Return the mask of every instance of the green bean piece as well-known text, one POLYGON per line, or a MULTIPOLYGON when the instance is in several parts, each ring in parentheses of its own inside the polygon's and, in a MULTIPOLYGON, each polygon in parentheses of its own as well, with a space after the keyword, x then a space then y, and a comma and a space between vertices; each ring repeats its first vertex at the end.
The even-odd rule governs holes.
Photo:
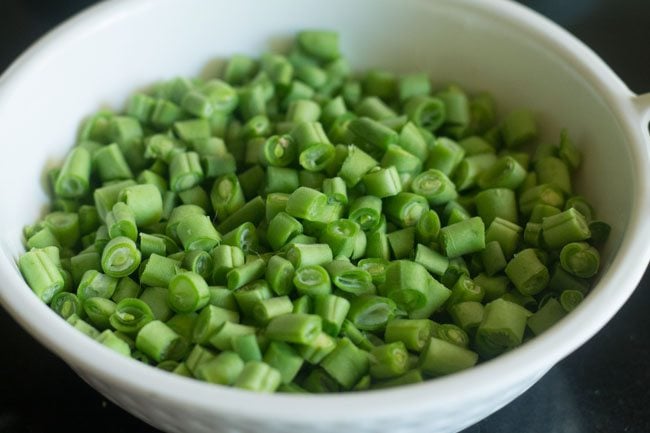
POLYGON ((420 352, 425 346, 432 334, 433 326, 433 322, 428 319, 406 319, 396 318, 389 321, 386 326, 384 333, 384 338, 386 343, 401 342, 409 350, 420 352))
POLYGON ((565 311, 570 312, 574 310, 584 299, 584 295, 582 291, 569 289, 570 290, 564 290, 560 295, 560 303, 565 310, 565 311))
POLYGON ((236 338, 243 335, 255 334, 255 327, 226 321, 219 329, 208 338, 208 343, 217 349, 223 351, 229 351, 233 349, 232 341, 236 338))
POLYGON ((481 302, 483 299, 485 292, 483 288, 477 284, 467 275, 460 275, 459 277, 451 289, 451 293, 445 304, 447 309, 458 303, 470 301, 481 302))
POLYGON ((233 290, 237 289, 259 278, 264 274, 266 265, 263 259, 258 258, 236 267, 226 273, 226 277, 228 289, 233 290))
POLYGON ((234 387, 260 392, 273 392, 280 386, 281 380, 281 375, 279 371, 271 367, 266 363, 258 361, 248 361, 245 365, 238 377, 233 384, 234 387))
POLYGON ((100 330, 104 330, 110 327, 109 319, 115 310, 116 304, 109 299, 101 297, 93 297, 83 300, 83 310, 90 323, 100 330))
POLYGON ((440 128, 445 121, 446 117, 446 111, 444 102, 440 99, 426 95, 414 95, 405 101, 404 110, 407 115, 409 120, 417 126, 433 132, 440 128))
POLYGON ((149 305, 140 299, 132 298, 124 298, 117 303, 114 311, 109 318, 110 325, 116 330, 124 333, 128 335, 136 335, 142 327, 154 319, 154 314, 149 305))
POLYGON ((484 273, 479 273, 474 279, 475 283, 483 288, 485 292, 484 299, 485 302, 490 302, 500 297, 507 292, 510 281, 505 275, 501 275, 489 276, 484 273))
POLYGON ((500 245, 504 256, 508 259, 512 256, 516 249, 521 237, 522 228, 516 224, 496 216, 485 232, 485 242, 497 241, 500 245))
POLYGON ((444 227, 440 230, 439 239, 440 244, 446 255, 450 258, 458 257, 466 254, 482 250, 485 246, 485 227, 481 218, 474 217, 467 220, 458 222, 454 224, 444 227))
POLYGON ((101 255, 93 251, 88 251, 90 252, 81 253, 70 258, 70 272, 71 272, 74 285, 78 285, 82 278, 85 272, 92 269, 92 270, 101 271, 101 255))
POLYGON ((569 170, 568 166, 562 159, 551 156, 550 156, 539 159, 535 164, 535 170, 539 182, 552 185, 561 190, 567 194, 571 194, 572 188, 569 170))
POLYGON ((504 156, 500 158, 480 175, 477 181, 478 186, 484 189, 491 188, 500 188, 515 189, 520 186, 526 176, 526 170, 516 159, 511 156, 504 156))
POLYGON ((370 331, 376 331, 384 329, 387 323, 395 317, 397 307, 394 301, 388 298, 374 295, 361 295, 351 299, 349 312, 347 317, 354 325, 358 329, 370 331))
POLYGON ((412 384, 419 383, 423 381, 422 372, 418 369, 413 369, 402 375, 393 379, 376 382, 371 385, 371 389, 382 389, 395 387, 412 384))
POLYGON ((425 168, 439 170, 447 176, 451 176, 465 156, 465 150, 454 141, 445 137, 440 137, 435 140, 433 145, 429 148, 429 156, 425 163, 425 168))
POLYGON ((125 157, 117 143, 113 143, 111 144, 100 148, 94 152, 92 160, 93 168, 98 174, 103 183, 115 180, 120 180, 131 179, 134 177, 125 157))
POLYGON ((194 375, 197 379, 212 383, 223 385, 232 385, 237 379, 244 369, 244 361, 234 352, 227 351, 221 353, 212 359, 201 364, 194 370, 194 375))
POLYGON ((80 239, 81 234, 80 232, 79 217, 77 213, 59 212, 51 212, 44 218, 44 224, 56 238, 63 247, 71 248, 75 246, 80 239))
POLYGON ((564 196, 562 191, 551 185, 547 184, 541 184, 524 191, 521 195, 519 201, 519 208, 522 214, 529 215, 536 204, 544 204, 558 208, 563 208, 564 202, 564 196))
POLYGON ((275 255, 267 262, 266 279, 272 291, 279 296, 288 295, 293 289, 293 281, 295 270, 291 262, 281 256, 275 255))
POLYGON ((94 232, 97 230, 101 223, 97 210, 94 206, 88 205, 81 205, 78 211, 78 215, 79 229, 81 235, 86 235, 94 232))
POLYGON ((244 362, 255 361, 262 361, 262 355, 256 336, 252 334, 237 336, 233 338, 232 343, 233 349, 244 362))
POLYGON ((96 337, 96 341, 105 346, 127 357, 131 357, 131 349, 128 344, 115 333, 113 331, 106 329, 101 334, 96 337))
POLYGON ((35 233, 27 240, 26 245, 29 249, 38 248, 40 249, 52 246, 55 247, 61 247, 60 243, 52 231, 49 227, 44 227, 39 230, 35 233))
POLYGON ((364 94, 365 93, 372 96, 376 96, 385 100, 391 100, 396 96, 397 88, 397 78, 390 72, 382 70, 373 69, 368 71, 363 78, 362 82, 364 94))
POLYGON ((207 284, 201 275, 193 272, 183 272, 177 274, 170 279, 168 293, 168 302, 170 307, 175 311, 181 313, 187 313, 200 310, 207 305, 210 299, 210 294, 207 284))
POLYGON ((408 359, 408 353, 403 342, 399 341, 395 341, 384 345, 373 347, 369 355, 370 365, 369 370, 372 377, 378 379, 388 379, 397 377, 402 375, 409 370, 408 359))
POLYGON ((449 259, 445 256, 437 251, 421 244, 417 244, 414 261, 424 267, 431 273, 438 276, 444 275, 449 265, 449 259))
POLYGON ((96 339, 101 333, 94 327, 85 321, 80 318, 77 314, 72 314, 66 321, 79 331, 91 338, 96 339))
POLYGON ((426 373, 435 376, 441 376, 457 372, 466 369, 475 365, 478 360, 478 354, 469 350, 440 339, 432 337, 423 350, 419 360, 420 368, 426 373))
POLYGON ((497 157, 492 153, 480 153, 473 155, 469 155, 460 162, 454 172, 452 178, 456 186, 457 190, 462 191, 470 189, 476 185, 479 178, 484 173, 497 162, 497 157))
POLYGON ((560 263, 563 269, 576 277, 585 278, 589 278, 595 275, 598 271, 600 264, 600 256, 598 250, 585 242, 572 242, 563 246, 560 255, 560 263))
POLYGON ((442 172, 435 169, 430 169, 417 175, 413 180, 411 184, 411 191, 426 198, 431 206, 441 205, 457 198, 457 193, 454 183, 442 172))
POLYGON ((299 170, 298 174, 300 186, 320 190, 322 189, 322 184, 326 177, 324 173, 305 170, 299 170))
POLYGON ((281 341, 272 341, 268 347, 264 354, 263 361, 280 372, 282 383, 289 383, 295 378, 303 364, 304 360, 296 351, 293 347, 286 343, 281 341))
POLYGON ((101 273, 95 270, 87 270, 83 275, 77 289, 77 295, 82 304, 87 299, 94 297, 99 297, 107 299, 111 297, 116 289, 118 281, 116 278, 101 273))
POLYGON ((126 237, 134 241, 137 239, 138 233, 138 229, 134 213, 128 205, 122 202, 116 202, 113 206, 110 212, 107 213, 105 217, 106 226, 108 230, 109 239, 113 239, 117 237, 126 237))
POLYGON ((465 301, 452 305, 448 311, 454 323, 464 331, 469 334, 473 334, 482 321, 484 316, 484 307, 481 302, 471 301, 465 301))
POLYGON ((180 262, 172 259, 155 254, 152 254, 147 260, 143 271, 140 276, 140 282, 145 285, 154 286, 167 287, 172 277, 176 274, 177 270, 180 266, 180 262))
POLYGON ((411 97, 414 96, 428 95, 431 90, 431 86, 429 78, 425 73, 416 73, 402 76, 398 82, 398 97, 401 103, 407 100, 411 97))
POLYGON ((162 322, 158 320, 153 320, 142 327, 138 333, 136 339, 136 348, 157 362, 161 362, 170 359, 175 359, 178 355, 178 348, 181 337, 162 322))
POLYGON ((304 266, 319 265, 323 265, 332 261, 333 256, 331 248, 326 244, 291 244, 286 253, 286 257, 293 265, 296 269, 304 266))
POLYGON ((556 298, 551 297, 540 309, 529 317, 527 323, 528 326, 535 335, 538 335, 545 331, 566 316, 567 312, 556 298))
POLYGON ((560 248, 569 243, 582 241, 588 239, 591 235, 588 225, 583 215, 573 207, 556 215, 545 218, 542 222, 542 228, 543 238, 546 245, 551 248, 560 248))
POLYGON ((481 253, 481 261, 487 275, 492 276, 505 269, 507 262, 506 258, 499 242, 497 241, 491 241, 486 243, 486 247, 481 253))
POLYGON ((271 340, 282 341, 299 344, 308 344, 316 339, 322 330, 322 319, 317 315, 298 313, 292 313, 275 317, 268 324, 266 330, 266 334, 271 340))
POLYGON ((357 115, 379 121, 390 118, 395 118, 398 114, 387 105, 379 98, 375 96, 370 96, 362 99, 356 107, 355 111, 357 115))
POLYGON ((212 305, 209 305, 201 310, 195 322, 192 332, 191 341, 197 344, 207 344, 210 339, 226 322, 237 323, 239 322, 239 314, 235 311, 230 310, 212 305))
MULTIPOLYGON (((494 156, 495 148, 483 138, 479 136, 473 135, 475 136, 470 136, 458 141, 459 146, 465 150, 467 158, 468 157, 479 155, 490 155, 494 156)), ((495 162, 495 158, 491 160, 495 162)))
POLYGON ((322 189, 323 187, 323 193, 328 197, 328 201, 332 203, 332 201, 346 205, 348 204, 348 200, 347 189, 346 185, 343 179, 339 177, 324 179, 322 189))
POLYGON ((294 217, 304 219, 313 222, 319 212, 321 212, 327 203, 327 196, 324 194, 314 189, 303 186, 295 190, 289 197, 286 207, 286 213, 294 217))
POLYGON ((298 123, 292 130, 290 135, 293 139, 298 150, 302 153, 306 150, 314 146, 331 144, 329 139, 320 122, 315 121, 313 122, 306 122, 298 123))
POLYGON ((381 167, 387 167, 394 166, 400 175, 400 179, 403 189, 408 189, 412 178, 421 172, 423 163, 418 157, 408 152, 399 146, 392 145, 388 147, 381 160, 381 167))
POLYGON ((54 184, 54 191, 56 196, 64 198, 80 198, 84 196, 88 193, 90 184, 91 164, 91 155, 84 147, 75 147, 67 156, 59 174, 58 175, 54 184))
MULTIPOLYGON (((389 262, 385 259, 381 258, 365 258, 358 261, 357 265, 360 270, 367 272, 371 279, 371 282, 376 285, 381 284, 385 282, 385 269, 389 262)), ((358 281, 358 277, 353 277, 353 281, 356 283, 358 281)), ((337 279, 335 276, 333 279, 336 285, 337 279)), ((358 274, 359 276, 362 275, 365 281, 365 274, 358 274)), ((332 265, 328 265, 328 267, 332 265)))
POLYGON ((158 99, 151 115, 151 123, 160 129, 171 127, 175 121, 181 118, 182 114, 182 108, 175 103, 171 101, 163 99, 158 99))
POLYGON ((379 223, 381 215, 382 203, 378 197, 370 196, 363 196, 356 199, 350 204, 349 215, 350 220, 357 224, 363 230, 369 230, 376 226, 379 223))
POLYGON ((580 212, 585 218, 587 222, 591 222, 594 218, 594 209, 586 199, 585 197, 579 196, 574 196, 567 199, 565 203, 565 210, 570 208, 574 208, 580 212))
POLYGON ((594 220, 589 222, 588 226, 591 234, 590 242, 595 245, 599 246, 604 244, 607 240, 611 231, 611 226, 603 221, 598 220, 594 220))
POLYGON ((78 315, 82 314, 82 303, 74 293, 66 292, 57 292, 51 299, 50 306, 59 316, 66 320, 73 315, 78 315))
POLYGON ((334 350, 324 358, 320 364, 322 368, 344 388, 348 389, 358 382, 360 378, 369 371, 370 365, 367 354, 362 350, 357 347, 347 338, 341 338, 338 342, 334 350))
POLYGON ((170 187, 172 191, 177 192, 183 191, 191 188, 199 184, 204 179, 204 174, 200 162, 199 155, 195 152, 185 152, 183 153, 179 153, 173 156, 170 162, 169 170, 170 172, 170 187))
POLYGON ((104 248, 101 259, 102 269, 106 275, 117 278, 125 277, 137 270, 141 262, 141 253, 138 249, 134 241, 124 236, 120 236, 110 240, 104 248))
POLYGON ((511 259, 505 269, 506 274, 521 294, 526 295, 535 295, 544 289, 548 284, 550 277, 549 272, 545 265, 541 262, 533 249, 524 249, 514 255, 513 259, 511 259))
POLYGON ((278 297, 274 297, 266 299, 262 299, 256 302, 252 309, 252 315, 256 323, 264 325, 266 324, 275 317, 285 314, 290 314, 293 310, 293 304, 288 296, 282 296, 278 297))
POLYGON ((348 128, 354 138, 353 141, 361 148, 371 153, 377 150, 384 151, 391 145, 396 145, 399 141, 399 136, 395 131, 379 122, 368 117, 361 117, 350 120, 348 128))
POLYGON ((240 54, 236 54, 230 58, 224 72, 224 79, 227 83, 235 85, 242 84, 251 79, 257 70, 258 66, 255 60, 247 56, 240 54))
POLYGON ((558 156, 566 163, 570 170, 574 171, 578 169, 581 163, 582 155, 579 149, 575 145, 569 137, 566 129, 562 129, 560 136, 560 142, 558 152, 558 156))
POLYGON ((309 55, 314 57, 319 60, 324 61, 329 61, 334 60, 340 56, 339 45, 339 37, 336 32, 320 30, 306 30, 298 33, 297 40, 300 48, 309 55))
POLYGON ((451 85, 446 88, 436 93, 435 96, 443 101, 445 108, 445 125, 465 127, 470 123, 470 116, 469 101, 467 95, 463 92, 461 88, 455 85, 451 85))
POLYGON ((406 258, 412 255, 415 243, 415 231, 414 227, 408 227, 403 229, 394 231, 386 235, 390 249, 392 252, 392 256, 398 259, 406 258))
POLYGON ((371 156, 356 146, 350 145, 348 148, 347 154, 341 165, 337 175, 343 179, 348 187, 354 187, 360 182, 364 175, 370 171, 374 167, 378 165, 377 161, 371 156))
POLYGON ((186 347, 183 351, 183 357, 189 352, 195 324, 198 318, 198 314, 194 312, 187 313, 178 313, 165 322, 168 326, 182 337, 182 344, 186 347))
POLYGON ((370 170, 367 174, 363 176, 363 183, 366 188, 367 193, 378 198, 383 198, 395 195, 402 190, 399 174, 394 166, 391 166, 387 168, 382 168, 376 167, 370 170))
POLYGON ((162 216, 162 197, 159 190, 153 185, 149 184, 143 184, 139 185, 127 186, 120 190, 118 196, 118 201, 123 202, 131 209, 134 215, 136 223, 138 227, 146 227, 158 222, 162 216))
POLYGON ((428 157, 428 152, 427 144, 422 134, 417 126, 412 122, 407 122, 401 129, 399 137, 399 146, 409 153, 416 156, 420 161, 426 161, 428 157))
POLYGON ((210 199, 207 193, 201 186, 198 185, 191 188, 177 193, 177 197, 180 199, 183 204, 190 204, 198 206, 205 210, 207 213, 211 212, 210 199))
POLYGON ((440 218, 437 212, 433 210, 429 210, 424 212, 416 224, 415 228, 417 241, 423 244, 430 244, 437 240, 441 226, 440 218))
POLYGON ((531 313, 524 308, 516 304, 501 299, 497 299, 486 305, 485 312, 483 320, 477 329, 475 337, 475 344, 478 352, 485 358, 491 358, 497 355, 515 347, 522 343, 527 320, 531 313))
POLYGON ((493 220, 498 217, 516 224, 518 220, 517 204, 514 191, 506 188, 492 188, 479 192, 475 197, 475 201, 477 213, 483 220, 485 225, 489 227, 493 220))
POLYGON ((401 192, 396 195, 384 199, 384 211, 387 217, 402 227, 409 227, 415 225, 420 219, 425 212, 429 210, 429 205, 427 200, 423 197, 417 194, 408 192, 401 192))
POLYGON ((267 240, 270 246, 275 250, 282 248, 290 239, 303 232, 303 227, 300 222, 285 212, 279 212, 269 222, 269 228, 267 236, 267 240))
POLYGON ((257 230, 253 224, 249 222, 245 222, 238 227, 223 235, 222 244, 239 247, 244 253, 256 253, 259 249, 259 239, 257 230))
POLYGON ((197 214, 187 216, 177 224, 176 230, 177 235, 183 246, 185 251, 198 250, 209 251, 221 242, 221 237, 213 225, 209 217, 197 214))
POLYGON ((356 222, 346 219, 341 219, 327 224, 321 234, 320 241, 328 245, 331 248, 333 257, 343 256, 352 258, 355 248, 356 237, 360 234, 361 228, 356 222))
POLYGON ((355 266, 347 260, 338 259, 326 264, 325 267, 330 276, 331 280, 335 286, 343 292, 355 295, 371 294, 375 294, 375 287, 372 281, 372 277, 369 272, 355 266))
POLYGON ((310 296, 325 295, 331 293, 331 281, 328 273, 322 266, 316 265, 308 265, 306 266, 297 267, 293 279, 293 283, 299 295, 306 295, 310 296))
POLYGON ((245 200, 243 191, 237 177, 233 174, 225 174, 215 180, 210 195, 210 200, 218 220, 223 221, 245 205, 245 200))

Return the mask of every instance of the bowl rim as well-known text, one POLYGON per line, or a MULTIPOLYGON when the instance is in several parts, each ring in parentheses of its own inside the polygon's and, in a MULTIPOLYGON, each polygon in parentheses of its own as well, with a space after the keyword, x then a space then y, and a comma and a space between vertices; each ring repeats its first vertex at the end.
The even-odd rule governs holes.
MULTIPOLYGON (((629 297, 640 280, 650 259, 650 245, 642 241, 650 236, 650 225, 642 220, 650 214, 648 160, 648 139, 633 103, 634 95, 605 63, 592 50, 556 24, 526 7, 508 0, 440 0, 434 3, 423 0, 406 0, 425 8, 436 7, 470 8, 517 28, 573 64, 576 70, 594 85, 620 122, 621 128, 630 145, 636 172, 635 201, 629 223, 635 235, 625 234, 608 272, 603 275, 597 286, 617 287, 608 296, 590 297, 558 325, 509 353, 460 373, 417 384, 382 390, 326 395, 259 394, 205 383, 171 374, 128 359, 98 344, 68 325, 32 294, 17 270, 14 259, 3 250, 0 271, 6 278, 0 289, 0 300, 9 313, 33 336, 82 374, 90 373, 101 380, 145 397, 162 400, 186 407, 257 419, 262 422, 273 419, 291 422, 341 422, 363 418, 411 413, 429 409, 435 404, 443 408, 478 399, 487 393, 539 375, 589 339, 604 326, 629 297), (501 375, 502 381, 488 380, 501 375), (38 320, 28 316, 37 312, 38 320), (464 384, 463 393, 457 389, 464 384)), ((98 31, 113 21, 142 9, 154 8, 154 0, 116 0, 95 5, 67 20, 33 44, 0 76, 0 102, 25 70, 46 59, 47 53, 72 38, 98 31)))

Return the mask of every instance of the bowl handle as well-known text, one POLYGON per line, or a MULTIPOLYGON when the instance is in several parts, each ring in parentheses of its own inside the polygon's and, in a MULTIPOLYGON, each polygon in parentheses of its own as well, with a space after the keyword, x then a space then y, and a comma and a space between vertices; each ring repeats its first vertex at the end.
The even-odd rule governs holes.
POLYGON ((647 127, 650 122, 650 93, 646 93, 644 94, 637 95, 633 97, 633 102, 637 109, 640 115, 640 118, 644 127, 647 127))

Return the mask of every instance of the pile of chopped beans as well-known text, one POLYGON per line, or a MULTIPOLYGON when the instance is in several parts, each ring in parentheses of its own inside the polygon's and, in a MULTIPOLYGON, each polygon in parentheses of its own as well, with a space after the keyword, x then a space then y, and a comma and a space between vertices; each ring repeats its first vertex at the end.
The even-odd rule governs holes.
POLYGON ((413 383, 466 369, 516 347, 552 326, 581 302, 599 269, 599 250, 609 234, 610 225, 597 219, 588 201, 573 190, 571 177, 581 164, 581 154, 564 130, 556 143, 537 144, 538 126, 532 112, 520 108, 500 117, 490 94, 469 94, 457 85, 434 86, 428 75, 421 72, 400 76, 379 69, 353 75, 334 31, 301 31, 288 55, 265 53, 258 59, 234 54, 219 79, 175 78, 131 96, 122 112, 100 111, 83 121, 76 143, 61 166, 49 172, 52 212, 24 230, 27 252, 17 260, 23 276, 36 295, 76 329, 119 353, 176 374, 218 384, 264 392, 328 392, 373 389, 413 383))

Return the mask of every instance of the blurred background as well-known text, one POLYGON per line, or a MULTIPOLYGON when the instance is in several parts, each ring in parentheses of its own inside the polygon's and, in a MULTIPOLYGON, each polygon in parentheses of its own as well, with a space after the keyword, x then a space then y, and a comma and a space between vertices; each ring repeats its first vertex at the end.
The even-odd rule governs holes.
MULTIPOLYGON (((467 429, 462 433, 596 433, 650 433, 650 345, 650 276, 648 272, 633 296, 609 324, 582 348, 561 362, 528 391, 512 403, 490 417, 467 429)), ((115 406, 83 382, 73 371, 24 332, 0 307, 0 340, 3 348, 0 352, 0 433, 40 432, 147 433, 157 431, 115 406)), ((568 30, 598 53, 634 92, 650 92, 650 0, 529 0, 520 2, 539 12, 568 30)), ((70 16, 96 2, 91 0, 0 0, 0 71, 4 71, 17 56, 40 36, 70 16)), ((5 137, 4 149, 9 150, 12 142, 5 137)))

